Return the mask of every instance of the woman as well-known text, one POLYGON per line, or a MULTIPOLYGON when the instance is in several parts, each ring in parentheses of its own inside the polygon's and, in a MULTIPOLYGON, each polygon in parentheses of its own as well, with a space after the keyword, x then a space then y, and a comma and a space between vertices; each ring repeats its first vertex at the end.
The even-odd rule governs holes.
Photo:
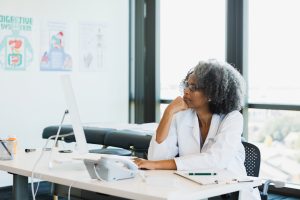
MULTIPOLYGON (((205 62, 201 62, 189 72, 183 82, 184 92, 183 97, 178 97, 169 104, 164 113, 156 132, 153 136, 149 146, 148 155, 149 160, 137 159, 135 161, 139 168, 152 169, 194 170, 226 170, 230 173, 240 176, 246 175, 246 171, 244 165, 245 153, 244 148, 241 142, 241 137, 243 130, 243 116, 239 111, 242 107, 245 88, 244 80, 237 70, 227 63, 222 63, 215 60, 210 60, 205 62)), ((260 199, 255 191, 256 195, 252 199, 260 199)))

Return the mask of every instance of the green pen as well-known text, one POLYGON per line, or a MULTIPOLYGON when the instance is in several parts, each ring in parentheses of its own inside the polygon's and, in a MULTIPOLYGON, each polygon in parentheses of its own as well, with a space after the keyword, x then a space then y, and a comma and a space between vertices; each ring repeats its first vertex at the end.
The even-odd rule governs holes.
POLYGON ((190 173, 187 174, 190 175, 217 175, 217 173, 205 173, 207 172, 203 173, 199 173, 199 172, 194 173, 190 172, 190 173))

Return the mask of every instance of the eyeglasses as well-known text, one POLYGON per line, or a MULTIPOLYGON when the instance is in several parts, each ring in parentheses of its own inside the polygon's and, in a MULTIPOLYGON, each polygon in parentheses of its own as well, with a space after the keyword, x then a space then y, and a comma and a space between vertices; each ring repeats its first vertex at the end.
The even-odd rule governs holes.
POLYGON ((183 90, 189 89, 191 92, 194 92, 199 89, 195 84, 189 84, 186 80, 182 85, 183 90))

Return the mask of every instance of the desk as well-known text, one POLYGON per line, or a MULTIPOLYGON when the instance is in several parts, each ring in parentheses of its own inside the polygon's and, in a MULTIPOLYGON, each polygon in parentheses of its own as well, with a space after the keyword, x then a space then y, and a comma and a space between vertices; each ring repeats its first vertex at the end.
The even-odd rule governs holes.
MULTIPOLYGON (((257 179, 253 182, 228 184, 210 185, 203 186, 190 181, 174 174, 172 170, 146 170, 147 181, 145 183, 139 175, 133 179, 124 180, 112 182, 103 182, 96 180, 91 180, 82 161, 76 161, 68 163, 58 164, 51 169, 48 168, 48 156, 50 152, 45 152, 43 157, 40 161, 35 171, 35 177, 47 181, 67 186, 71 185, 76 188, 111 195, 130 199, 159 200, 173 199, 171 200, 182 199, 191 200, 202 199, 236 191, 242 191, 251 187, 261 185, 261 181, 257 179)), ((14 160, 8 161, 0 161, 0 170, 9 172, 14 174, 14 183, 13 196, 14 200, 25 200, 28 195, 27 187, 28 177, 31 177, 31 171, 35 162, 41 153, 37 151, 28 153, 22 152, 18 152, 14 160)), ((89 158, 97 159, 101 156, 98 154, 88 154, 89 158)), ((59 154, 65 157, 72 157, 72 154, 59 154)))

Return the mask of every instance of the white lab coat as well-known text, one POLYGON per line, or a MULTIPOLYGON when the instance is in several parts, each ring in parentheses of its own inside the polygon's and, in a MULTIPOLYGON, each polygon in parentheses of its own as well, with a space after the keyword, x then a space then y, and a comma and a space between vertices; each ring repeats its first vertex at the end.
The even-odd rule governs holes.
MULTIPOLYGON (((148 151, 148 160, 159 160, 174 159, 178 170, 225 170, 237 176, 245 176, 246 172, 244 164, 245 156, 244 148, 241 142, 241 137, 243 130, 243 116, 237 111, 233 111, 226 115, 213 114, 209 131, 206 139, 201 150, 200 149, 200 143, 201 137, 198 119, 195 111, 191 109, 189 109, 176 113, 173 117, 169 131, 168 137, 160 144, 156 142, 156 134, 153 135, 148 151), (179 154, 179 158, 175 156, 179 154)), ((257 189, 241 199, 260 199, 257 189)))

